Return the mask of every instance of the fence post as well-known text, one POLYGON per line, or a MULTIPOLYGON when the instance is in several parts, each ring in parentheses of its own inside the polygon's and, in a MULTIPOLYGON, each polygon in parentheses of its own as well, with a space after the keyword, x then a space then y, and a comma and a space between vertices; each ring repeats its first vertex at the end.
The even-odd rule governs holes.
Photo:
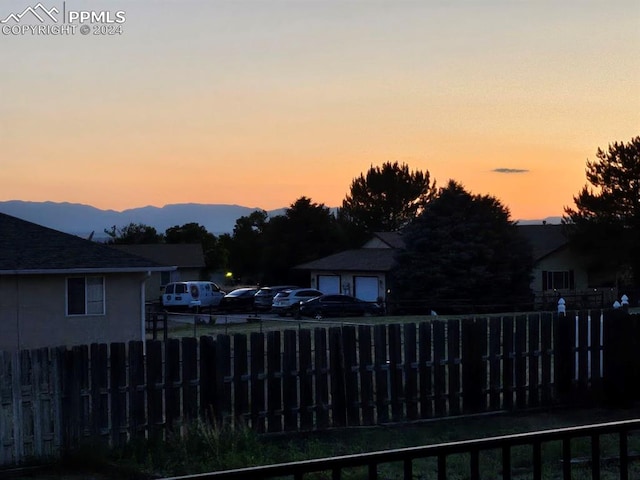
POLYGON ((485 396, 484 390, 486 378, 486 366, 483 356, 486 345, 486 320, 474 319, 463 319, 462 326, 462 376, 463 410, 466 413, 477 413, 482 411, 486 404, 484 400, 485 396))
POLYGON ((342 338, 342 329, 339 327, 329 327, 329 349, 330 371, 331 404, 333 427, 343 427, 347 425, 345 384, 345 377, 342 338))
POLYGON ((619 407, 630 407, 633 400, 633 387, 635 366, 637 362, 633 357, 638 354, 633 349, 635 341, 633 337, 634 332, 633 323, 628 313, 621 309, 605 310, 603 317, 603 388, 605 402, 609 405, 619 407))
POLYGON ((554 351, 555 353, 554 360, 555 384, 558 400, 562 403, 570 401, 572 392, 573 364, 574 343, 573 339, 574 335, 574 321, 572 316, 559 308, 555 321, 554 351))

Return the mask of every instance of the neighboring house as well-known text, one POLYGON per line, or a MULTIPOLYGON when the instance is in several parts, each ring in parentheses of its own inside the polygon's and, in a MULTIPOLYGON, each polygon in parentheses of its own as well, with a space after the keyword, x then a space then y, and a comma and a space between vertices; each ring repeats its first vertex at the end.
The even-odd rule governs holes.
POLYGON ((153 272, 172 271, 175 267, 167 266, 84 239, 0 213, 0 350, 14 350, 99 343, 123 342, 145 339, 145 283, 153 272))
POLYGON ((139 256, 161 265, 176 266, 175 270, 154 272, 146 283, 146 302, 158 301, 164 290, 165 285, 171 282, 203 279, 206 267, 202 244, 196 244, 156 244, 110 245, 118 250, 139 256))
MULTIPOLYGON (((600 278, 589 276, 587 259, 571 250, 567 239, 563 233, 562 224, 540 224, 538 225, 518 225, 519 232, 529 240, 533 248, 534 266, 531 287, 537 298, 548 299, 550 303, 557 301, 559 295, 574 297, 582 302, 587 296, 591 302, 602 301, 607 304, 610 298, 615 299, 616 292, 600 278)), ((393 267, 397 250, 405 248, 401 234, 397 232, 378 232, 362 248, 342 252, 300 265, 295 268, 310 271, 311 286, 327 293, 346 293, 368 301, 379 299, 385 300, 388 289, 388 273, 393 267)))
POLYGON ((374 234, 372 238, 359 249, 348 250, 297 266, 296 269, 310 271, 310 288, 316 288, 324 293, 340 293, 354 296, 365 301, 385 301, 387 289, 387 275, 394 265, 396 250, 404 248, 404 243, 400 234, 393 232, 380 232, 374 234))
POLYGON ((617 291, 615 283, 616 274, 614 269, 608 271, 595 273, 589 270, 590 258, 572 249, 567 238, 564 234, 562 224, 544 224, 518 225, 520 233, 527 238, 533 249, 534 266, 531 288, 535 295, 538 304, 555 303, 560 296, 564 297, 571 308, 585 306, 611 305, 617 297, 617 291))
POLYGON ((532 244, 534 265, 531 287, 534 292, 559 291, 579 290, 588 288, 589 284, 586 263, 584 258, 571 250, 568 240, 564 234, 562 225, 556 224, 537 224, 533 225, 518 225, 519 232, 532 244))

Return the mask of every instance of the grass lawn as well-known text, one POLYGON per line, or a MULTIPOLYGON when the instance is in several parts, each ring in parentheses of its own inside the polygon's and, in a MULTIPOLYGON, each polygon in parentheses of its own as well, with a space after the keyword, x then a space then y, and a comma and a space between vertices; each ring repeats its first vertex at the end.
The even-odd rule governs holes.
MULTIPOLYGON (((597 409, 579 410, 571 409, 518 414, 498 414, 442 419, 409 424, 344 429, 310 433, 265 435, 259 436, 241 429, 213 429, 201 425, 193 428, 184 440, 170 439, 166 442, 158 443, 145 442, 134 444, 119 452, 103 452, 87 449, 64 465, 21 474, 12 478, 29 478, 37 480, 72 480, 89 479, 98 480, 155 478, 251 466, 431 444, 572 426, 636 418, 640 412, 635 409, 615 410, 597 409)), ((589 456, 589 440, 572 443, 573 456, 576 460, 573 478, 591 478, 588 463, 580 460, 589 456)), ((530 450, 515 448, 513 454, 513 479, 530 478, 530 450)), ((560 472, 560 444, 545 446, 543 453, 546 462, 544 479, 561 478, 552 471, 560 472)), ((500 452, 489 452, 480 459, 484 478, 499 478, 499 464, 500 452)), ((448 460, 448 479, 467 479, 466 462, 454 457, 448 460)), ((432 478, 436 465, 429 460, 415 462, 414 478, 432 478)), ((385 465, 380 467, 380 478, 402 478, 401 466, 385 465)), ((617 446, 613 439, 605 439, 601 443, 602 457, 615 456, 617 446)), ((640 436, 630 438, 629 449, 631 453, 640 453, 640 436)), ((366 478, 365 472, 345 472, 344 478, 366 478)), ((640 478, 640 466, 636 460, 630 478, 640 478)), ((619 478, 613 466, 609 475, 606 471, 602 478, 619 478)), ((309 478, 331 478, 320 474, 309 478)))

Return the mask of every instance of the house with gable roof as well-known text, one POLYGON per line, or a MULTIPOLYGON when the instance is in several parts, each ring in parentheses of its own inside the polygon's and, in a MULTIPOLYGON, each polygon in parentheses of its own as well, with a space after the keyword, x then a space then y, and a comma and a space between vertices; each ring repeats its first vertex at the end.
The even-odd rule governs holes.
POLYGON ((175 269, 98 243, 38 225, 0 212, 0 350, 15 350, 97 343, 125 342, 132 340, 145 340, 145 283, 153 272, 169 272, 175 269))
POLYGON ((315 288, 327 294, 339 293, 354 296, 366 301, 385 301, 387 289, 387 275, 394 265, 396 252, 404 247, 404 242, 401 235, 396 232, 378 232, 373 234, 372 238, 360 248, 341 252, 296 266, 296 269, 310 271, 310 288, 315 288))
POLYGON ((527 239, 532 247, 534 263, 533 276, 531 287, 536 296, 537 305, 546 304, 555 305, 560 295, 564 298, 570 308, 609 306, 618 298, 618 292, 616 286, 616 274, 615 267, 604 271, 593 272, 589 268, 590 258, 572 248, 561 224, 543 224, 518 225, 519 232, 527 239))
MULTIPOLYGON (((611 282, 600 276, 596 278, 588 270, 588 258, 573 250, 563 232, 562 224, 537 224, 535 225, 517 225, 518 230, 530 242, 533 252, 534 267, 532 273, 531 289, 535 295, 538 306, 544 303, 546 308, 553 306, 560 295, 567 298, 569 306, 577 308, 588 304, 594 306, 599 303, 610 305, 617 296, 617 291, 611 287, 611 282)), ((361 248, 341 252, 300 265, 294 268, 309 271, 312 288, 317 288, 325 293, 340 293, 352 295, 367 301, 385 300, 390 288, 388 274, 394 266, 396 252, 406 247, 400 232, 378 232, 361 248)))

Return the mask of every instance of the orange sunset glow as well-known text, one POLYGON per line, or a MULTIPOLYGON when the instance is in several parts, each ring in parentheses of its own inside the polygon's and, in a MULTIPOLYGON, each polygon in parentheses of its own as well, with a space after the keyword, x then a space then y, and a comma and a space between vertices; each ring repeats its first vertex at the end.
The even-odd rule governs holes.
MULTIPOLYGON (((125 11, 122 33, 111 35, 34 35, 3 31, 0 47, 3 70, 0 80, 0 200, 74 202, 113 210, 174 203, 223 203, 270 209, 288 206, 303 195, 328 206, 339 206, 355 176, 386 161, 406 162, 412 169, 427 170, 440 186, 454 178, 473 193, 496 195, 510 210, 514 220, 560 216, 586 181, 584 164, 609 143, 627 141, 640 133, 640 6, 637 1, 590 2, 484 1, 473 2, 361 1, 201 1, 133 2, 100 0, 91 2, 67 1, 66 7, 125 11)), ((29 2, 10 0, 0 4, 0 20, 25 9, 29 2)))

